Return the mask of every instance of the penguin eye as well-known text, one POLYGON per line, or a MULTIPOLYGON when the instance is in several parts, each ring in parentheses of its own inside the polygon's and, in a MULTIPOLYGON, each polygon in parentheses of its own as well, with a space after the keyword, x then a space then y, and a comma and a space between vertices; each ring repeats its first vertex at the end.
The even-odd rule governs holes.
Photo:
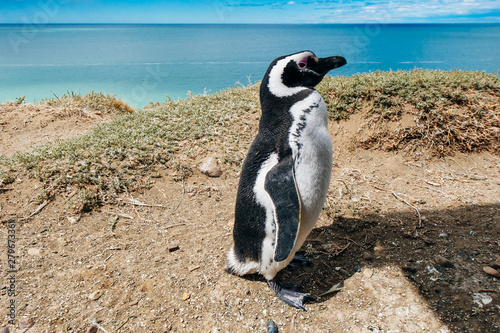
POLYGON ((299 69, 305 69, 307 66, 307 60, 309 59, 305 58, 300 61, 299 62, 297 65, 298 65, 299 69))

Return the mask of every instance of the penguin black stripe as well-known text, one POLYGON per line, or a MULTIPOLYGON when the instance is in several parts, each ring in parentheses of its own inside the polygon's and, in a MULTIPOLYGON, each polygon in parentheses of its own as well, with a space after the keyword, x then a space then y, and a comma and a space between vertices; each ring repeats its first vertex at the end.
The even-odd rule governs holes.
POLYGON ((262 274, 278 297, 288 304, 301 309, 308 296, 282 287, 275 275, 292 261, 305 260, 294 256, 314 226, 320 213, 325 200, 331 175, 332 159, 332 146, 327 127, 327 113, 324 101, 314 88, 329 70, 342 66, 347 62, 341 57, 317 58, 310 50, 276 58, 271 64, 265 74, 260 87, 260 97, 262 112, 258 134, 251 146, 242 168, 235 208, 235 221, 233 233, 234 244, 228 254, 228 271, 238 275, 257 273, 262 274))

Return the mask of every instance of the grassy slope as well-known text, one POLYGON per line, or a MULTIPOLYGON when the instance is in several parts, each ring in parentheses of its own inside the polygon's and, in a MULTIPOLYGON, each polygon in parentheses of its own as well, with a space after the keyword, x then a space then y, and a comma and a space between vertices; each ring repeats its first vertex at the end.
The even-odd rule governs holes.
MULTIPOLYGON (((259 115, 258 84, 245 88, 234 88, 207 96, 197 96, 176 102, 170 101, 157 107, 119 116, 112 122, 99 125, 87 134, 71 140, 53 143, 23 154, 16 154, 11 157, 0 157, 0 187, 12 182, 18 173, 39 179, 44 185, 38 200, 43 200, 69 188, 79 193, 73 203, 79 209, 86 209, 101 201, 112 201, 118 192, 147 184, 144 175, 154 167, 160 165, 175 169, 179 180, 192 172, 186 160, 210 151, 215 144, 224 148, 223 163, 241 163, 245 149, 240 142, 248 142, 255 131, 249 131, 247 120, 259 115)), ((424 145, 441 156, 455 149, 466 151, 476 151, 487 150, 498 153, 500 149, 498 141, 500 124, 499 115, 500 79, 497 75, 480 72, 450 72, 415 70, 416 71, 380 72, 355 75, 351 77, 326 77, 318 88, 325 100, 331 118, 336 120, 346 118, 357 112, 364 112, 376 124, 396 120, 405 112, 411 112, 417 119, 417 126, 398 132, 381 132, 361 143, 366 147, 380 147, 379 143, 384 140, 390 142, 386 149, 400 149, 403 144, 424 145)), ((99 94, 92 94, 91 99, 93 107, 106 108, 110 102, 99 102, 99 94)), ((90 97, 84 96, 68 96, 83 104, 90 97)), ((116 108, 127 109, 122 105, 115 105, 116 108)))

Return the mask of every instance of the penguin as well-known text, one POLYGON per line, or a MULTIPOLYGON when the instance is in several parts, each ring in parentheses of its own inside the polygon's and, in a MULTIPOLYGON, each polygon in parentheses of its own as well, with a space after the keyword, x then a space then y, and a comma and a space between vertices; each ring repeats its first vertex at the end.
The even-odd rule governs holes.
POLYGON ((325 201, 330 181, 333 157, 331 140, 329 136, 327 110, 323 98, 314 88, 330 70, 346 65, 346 60, 340 56, 317 58, 312 51, 303 51, 274 59, 267 70, 260 85, 260 100, 262 112, 257 135, 250 147, 242 167, 235 205, 235 217, 233 231, 233 244, 228 253, 226 271, 234 275, 261 274, 277 297, 291 306, 305 310, 304 303, 314 298, 293 287, 284 287, 276 277, 277 273, 290 264, 308 263, 306 257, 296 254, 315 225, 325 201))

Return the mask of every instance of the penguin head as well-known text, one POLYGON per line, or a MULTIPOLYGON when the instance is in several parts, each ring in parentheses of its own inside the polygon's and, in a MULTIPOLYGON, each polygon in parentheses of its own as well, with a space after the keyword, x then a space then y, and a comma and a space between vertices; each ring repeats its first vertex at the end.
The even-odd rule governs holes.
POLYGON ((274 60, 269 67, 264 78, 263 82, 272 94, 278 97, 283 97, 290 96, 307 88, 311 89, 321 82, 324 76, 331 70, 342 66, 346 64, 346 59, 340 56, 335 56, 323 58, 317 58, 313 52, 309 51, 302 51, 302 52, 280 57, 274 60))

